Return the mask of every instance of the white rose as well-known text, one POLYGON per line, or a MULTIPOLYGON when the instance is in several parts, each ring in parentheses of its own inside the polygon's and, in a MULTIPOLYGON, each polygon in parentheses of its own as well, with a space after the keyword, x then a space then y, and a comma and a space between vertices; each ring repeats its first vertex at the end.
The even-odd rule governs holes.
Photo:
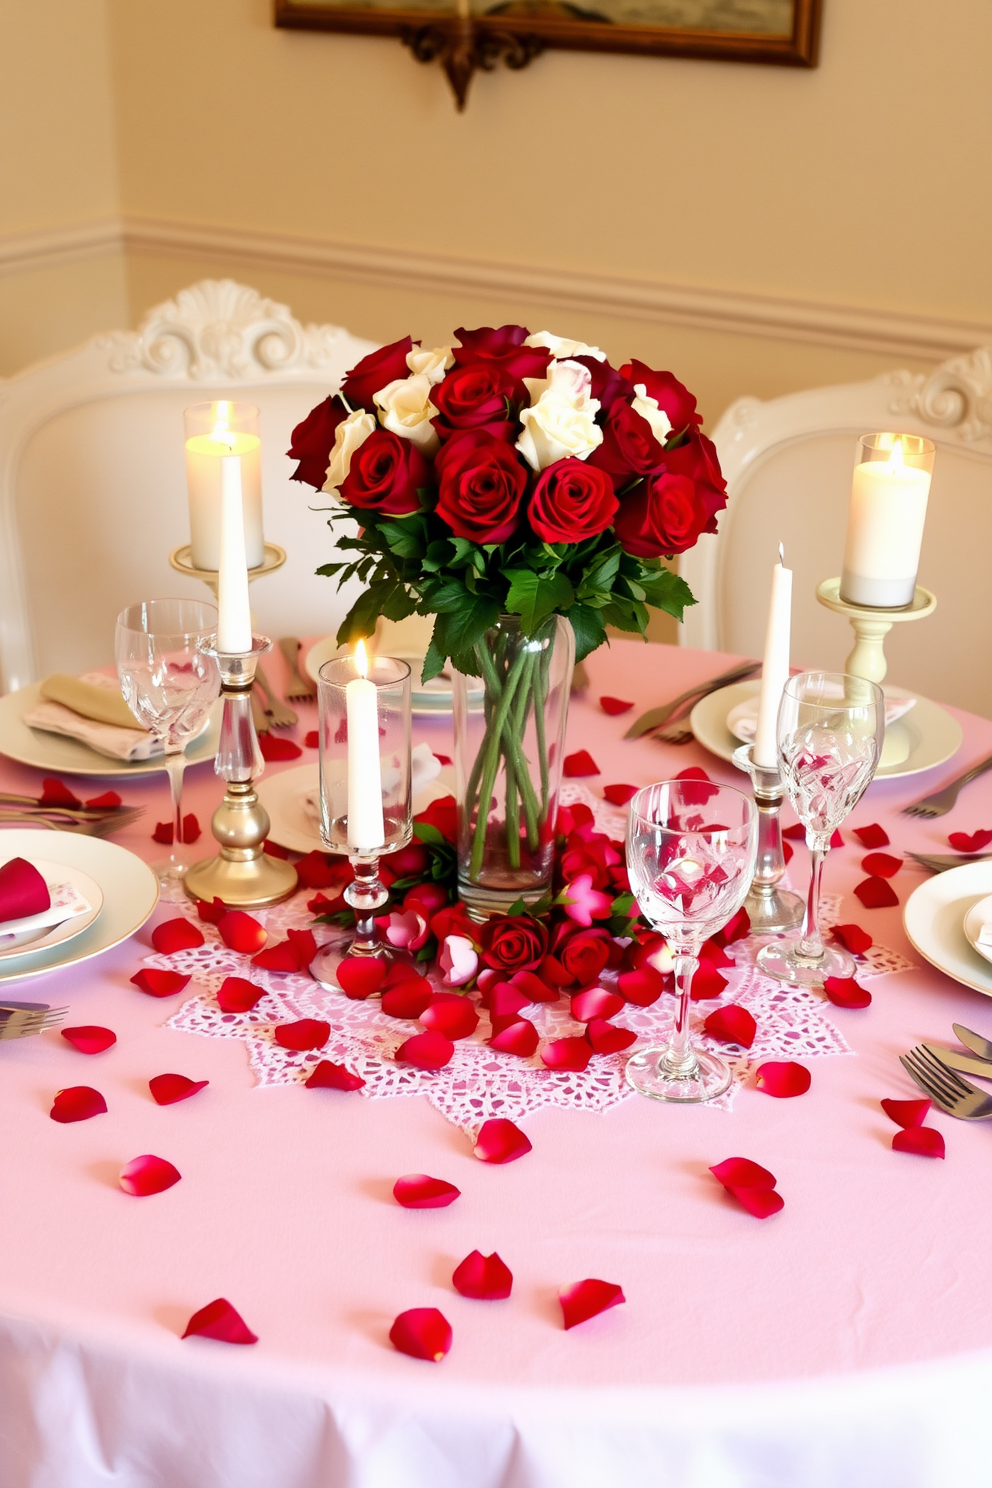
POLYGON ((541 331, 526 338, 524 344, 530 347, 541 347, 549 349, 555 359, 567 358, 582 355, 590 356, 598 361, 606 361, 606 354, 598 348, 581 342, 559 337, 547 331, 541 331))
MULTIPOLYGON (((520 417, 524 427, 516 446, 531 466, 538 471, 566 456, 587 457, 602 441, 602 432, 593 419, 600 408, 599 401, 589 396, 591 379, 589 370, 572 362, 552 362, 549 368, 549 379, 534 405, 521 411, 520 417)), ((533 393, 542 384, 527 379, 533 393)))
POLYGON ((663 445, 672 431, 672 426, 666 412, 660 408, 656 399, 648 396, 645 384, 635 384, 635 395, 631 405, 632 409, 647 421, 656 440, 663 445))
POLYGON ((415 348, 408 353, 406 360, 410 372, 416 375, 427 375, 432 385, 436 385, 443 379, 445 372, 454 364, 454 358, 450 347, 442 347, 429 350, 415 348))
POLYGON ((335 443, 330 456, 330 461, 323 490, 334 495, 348 475, 353 456, 369 436, 376 428, 376 419, 371 415, 359 410, 350 413, 346 419, 337 426, 335 433, 335 443))
POLYGON ((430 400, 432 385, 427 374, 416 374, 404 379, 397 379, 373 395, 373 400, 380 410, 380 422, 384 428, 403 438, 408 439, 427 455, 432 455, 439 447, 439 441, 430 420, 437 415, 438 409, 430 400))

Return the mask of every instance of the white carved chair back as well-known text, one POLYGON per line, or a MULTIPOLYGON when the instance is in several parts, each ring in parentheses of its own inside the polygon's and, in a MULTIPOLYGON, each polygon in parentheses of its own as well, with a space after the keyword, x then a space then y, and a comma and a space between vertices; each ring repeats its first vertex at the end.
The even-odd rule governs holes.
POLYGON ((145 598, 168 595, 210 597, 205 585, 170 569, 168 552, 189 541, 182 409, 194 402, 229 396, 260 407, 265 537, 288 550, 286 566, 252 584, 252 603, 257 625, 270 636, 325 634, 337 629, 351 599, 313 571, 336 554, 317 493, 289 479, 293 466, 285 456, 292 429, 373 345, 333 326, 300 326, 287 309, 230 280, 200 282, 149 312, 139 330, 98 336, 82 347, 0 383, 0 663, 5 691, 57 670, 77 672, 112 660, 115 616, 126 604, 145 598))
POLYGON ((988 575, 992 549, 992 347, 948 361, 930 375, 899 372, 863 383, 810 390, 765 402, 745 397, 728 408, 713 434, 728 483, 729 500, 716 537, 706 537, 682 559, 681 571, 700 602, 686 614, 681 643, 761 657, 772 567, 780 540, 794 573, 793 664, 840 669, 855 640, 848 622, 816 603, 815 585, 840 573, 857 438, 864 433, 888 429, 924 434, 936 442, 937 453, 918 581, 937 595, 937 612, 917 624, 893 626, 885 642, 889 681, 937 699, 992 717, 992 586, 988 575))

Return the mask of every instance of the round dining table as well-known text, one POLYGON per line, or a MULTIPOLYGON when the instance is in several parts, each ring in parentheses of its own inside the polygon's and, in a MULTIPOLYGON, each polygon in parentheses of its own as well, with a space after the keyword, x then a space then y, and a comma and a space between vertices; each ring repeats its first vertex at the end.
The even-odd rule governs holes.
MULTIPOLYGON (((888 851, 948 851, 948 831, 992 826, 992 775, 971 784, 948 816, 921 821, 900 809, 992 751, 992 723, 953 709, 965 732, 959 755, 927 774, 873 782, 825 863, 825 890, 844 897, 841 915, 905 958, 911 969, 863 979, 873 998, 867 1009, 826 1009, 851 1052, 807 1060, 812 1087, 797 1099, 771 1099, 749 1077, 730 1110, 660 1104, 633 1094, 602 1112, 544 1108, 521 1121, 533 1151, 501 1167, 478 1161, 470 1138, 421 1096, 369 1099, 358 1093, 256 1084, 242 1042, 176 1031, 166 1025, 189 992, 157 1000, 134 987, 155 925, 178 912, 163 902, 141 932, 95 959, 0 987, 0 994, 69 1006, 67 1024, 111 1027, 117 1044, 87 1058, 53 1030, 0 1049, 0 1485, 4 1488, 763 1488, 983 1488, 992 1483, 988 1404, 992 1394, 992 1124, 928 1115, 947 1143, 943 1161, 892 1150, 895 1128, 879 1101, 919 1096, 898 1056, 925 1039, 948 1043, 954 1019, 992 1037, 992 1003, 928 965, 905 940, 901 907, 866 909, 853 895, 866 853, 849 828, 879 822, 892 840, 888 851), (708 1169, 738 1155, 774 1173, 785 1208, 759 1221, 732 1200, 708 1169), (394 1318, 410 1308, 439 1308, 454 1331, 451 1351, 439 1364, 402 1355, 388 1340, 394 1318), (453 1268, 472 1251, 497 1252, 514 1275, 509 1299, 472 1300, 453 1289, 453 1268), (182 1335, 191 1315, 218 1296, 229 1299, 259 1340, 250 1347, 182 1335), (558 1291, 587 1277, 621 1286, 625 1302, 566 1331, 558 1291), (121 1165, 146 1152, 168 1159, 183 1176, 169 1191, 137 1199, 119 1187, 121 1165), (411 1172, 441 1177, 462 1191, 451 1207, 409 1211, 393 1200, 394 1180, 411 1172), (48 1118, 55 1092, 79 1084, 99 1089, 108 1112, 67 1126, 48 1118), (147 1081, 167 1071, 210 1082, 195 1098, 160 1108, 147 1081)), ((623 738, 632 717, 733 664, 730 656, 620 639, 588 658, 589 689, 571 700, 567 750, 587 750, 600 772, 584 780, 595 795, 612 782, 639 786, 702 765, 714 780, 741 786, 745 777, 692 742, 679 746, 623 738), (599 706, 601 694, 633 702, 636 711, 612 717, 599 706)), ((159 853, 151 829, 170 814, 163 773, 123 782, 66 780, 87 796, 113 785, 147 813, 113 839, 147 860, 159 853)), ((209 763, 187 771, 186 804, 204 826, 194 855, 215 850, 208 823, 222 791, 209 763)), ((0 788, 38 795, 44 772, 0 759, 0 788)), ((451 754, 451 718, 415 719, 414 740, 451 754)), ((902 904, 926 876, 910 859, 891 881, 902 904)), ((790 879, 803 892, 809 857, 796 842, 790 879)), ((296 741, 316 726, 315 705, 302 702, 296 741)), ((274 654, 265 665, 277 684, 282 663, 274 654)))

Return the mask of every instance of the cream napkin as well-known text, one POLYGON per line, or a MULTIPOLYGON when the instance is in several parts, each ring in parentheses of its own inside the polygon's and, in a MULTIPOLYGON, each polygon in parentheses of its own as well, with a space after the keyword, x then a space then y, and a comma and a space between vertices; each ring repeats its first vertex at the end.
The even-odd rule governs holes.
POLYGON ((124 702, 117 679, 100 673, 88 673, 77 679, 57 675, 42 684, 42 700, 24 716, 24 722, 33 728, 77 739, 101 755, 128 762, 147 760, 162 753, 162 745, 139 725, 124 702), (81 706, 89 709, 88 717, 66 704, 69 697, 76 698, 81 706), (112 721, 112 716, 122 716, 133 720, 129 728, 112 721), (102 722, 96 716, 100 710, 105 715, 102 722), (101 699, 100 694, 106 694, 106 702, 101 699), (54 693, 48 690, 54 682, 54 693))

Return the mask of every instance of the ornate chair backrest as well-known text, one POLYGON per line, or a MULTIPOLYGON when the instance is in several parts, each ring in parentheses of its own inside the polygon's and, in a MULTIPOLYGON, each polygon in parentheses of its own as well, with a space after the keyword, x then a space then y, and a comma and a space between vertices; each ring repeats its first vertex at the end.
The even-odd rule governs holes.
POLYGON ((317 492, 289 479, 293 466, 285 456, 292 428, 322 398, 338 387, 345 372, 375 345, 334 326, 301 326, 286 307, 263 298, 254 290, 229 280, 199 282, 148 313, 138 331, 102 334, 75 351, 43 362, 0 384, 0 665, 4 690, 19 687, 54 670, 77 672, 112 660, 115 615, 129 602, 166 595, 209 597, 205 585, 170 569, 168 553, 189 541, 182 410, 191 403, 228 396, 260 407, 265 537, 288 550, 286 566, 251 586, 257 624, 272 637, 335 631, 350 601, 313 570, 336 555, 317 492))
POLYGON ((888 429, 924 434, 938 445, 918 581, 938 596, 935 615, 912 625, 896 625, 885 640, 889 681, 992 717, 992 585, 988 579, 992 541, 992 347, 944 363, 930 375, 895 372, 864 383, 809 390, 765 402, 743 397, 726 411, 713 435, 728 484, 729 500, 716 537, 706 537, 682 559, 681 570, 700 602, 686 614, 681 643, 761 657, 771 572, 780 540, 794 572, 793 662, 798 665, 841 669, 855 639, 848 623, 816 602, 816 584, 840 573, 857 440, 860 434, 888 429))

